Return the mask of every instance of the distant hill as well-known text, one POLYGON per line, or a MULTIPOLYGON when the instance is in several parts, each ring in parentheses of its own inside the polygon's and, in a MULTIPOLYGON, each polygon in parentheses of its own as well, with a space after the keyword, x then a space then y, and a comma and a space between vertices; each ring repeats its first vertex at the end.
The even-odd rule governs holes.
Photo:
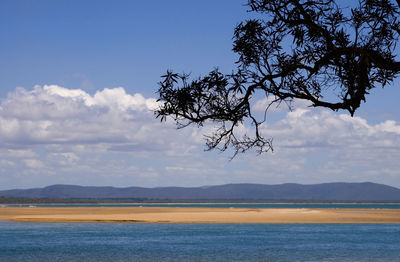
POLYGON ((249 184, 232 184, 202 187, 160 187, 154 188, 132 187, 121 188, 111 187, 78 186, 74 185, 54 185, 42 188, 24 189, 17 189, 0 191, 0 196, 12 198, 96 198, 100 199, 123 198, 144 198, 148 199, 173 200, 300 200, 323 201, 400 201, 400 189, 385 185, 367 182, 363 183, 326 183, 322 184, 306 185, 290 183, 277 185, 249 184))

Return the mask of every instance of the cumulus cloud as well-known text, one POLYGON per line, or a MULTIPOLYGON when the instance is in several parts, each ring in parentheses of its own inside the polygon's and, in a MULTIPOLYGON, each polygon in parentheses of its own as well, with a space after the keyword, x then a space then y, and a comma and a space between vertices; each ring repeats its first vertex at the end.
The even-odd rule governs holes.
MULTIPOLYGON (((135 185, 152 186, 175 185, 197 185, 242 182, 273 183, 288 182, 312 183, 350 179, 354 181, 376 180, 384 174, 389 183, 400 185, 400 162, 400 123, 389 119, 380 123, 372 124, 362 117, 353 117, 323 109, 310 108, 305 101, 294 101, 292 111, 288 111, 286 105, 272 109, 269 113, 279 112, 277 119, 263 124, 261 133, 274 139, 275 152, 257 157, 251 153, 240 155, 229 163, 230 154, 202 153, 204 146, 203 134, 213 131, 213 126, 206 126, 201 129, 195 127, 176 130, 172 123, 161 123, 154 118, 153 110, 158 106, 155 98, 146 98, 139 94, 128 94, 123 87, 101 90, 92 94, 80 89, 68 89, 54 85, 36 86, 30 90, 18 88, 0 103, 0 167, 3 174, 15 175, 19 178, 7 180, 5 175, 0 176, 0 184, 12 181, 21 181, 25 174, 32 177, 25 181, 47 181, 41 184, 55 183, 108 184, 122 186, 135 185)), ((255 103, 253 110, 262 114, 269 100, 265 98, 255 103)), ((252 133, 251 127, 240 125, 237 134, 252 133)))
POLYGON ((23 162, 26 166, 26 167, 35 169, 40 168, 44 168, 45 166, 40 160, 32 159, 24 159, 23 162))
POLYGON ((59 165, 66 166, 71 166, 76 164, 80 159, 77 155, 71 152, 68 152, 64 153, 51 153, 49 156, 51 162, 56 163, 59 165))
MULTIPOLYGON (((182 135, 177 139, 172 139, 178 134, 172 125, 160 124, 154 117, 153 111, 158 106, 155 98, 146 98, 139 94, 129 95, 122 87, 97 91, 93 96, 82 89, 67 89, 54 85, 36 86, 31 91, 19 87, 0 104, 0 146, 4 147, 41 144, 48 145, 63 145, 67 144, 78 145, 102 144, 111 151, 134 152, 142 150, 147 151, 170 151, 171 147, 180 148, 175 153, 184 151, 192 146, 197 146, 203 142, 202 133, 197 129, 188 128, 185 132, 184 143, 182 135)), ((345 114, 337 114, 331 111, 320 109, 310 109, 305 101, 296 100, 293 105, 294 111, 287 111, 286 115, 280 120, 271 124, 266 123, 263 127, 263 133, 275 139, 277 145, 283 147, 302 147, 339 146, 343 145, 357 147, 364 146, 399 146, 400 124, 390 120, 374 125, 369 124, 365 119, 358 117, 351 117, 345 114)), ((11 157, 35 158, 34 153, 31 149, 25 150, 17 150, 9 148, 7 153, 11 157)), ((267 98, 256 102, 254 109, 259 110, 269 103, 267 98)), ((240 125, 238 132, 243 133, 252 131, 240 125)), ((58 155, 58 158, 67 158, 67 155, 58 155)), ((205 129, 212 130, 212 126, 205 129)))
POLYGON ((1 161, 0 159, 0 167, 13 167, 17 165, 12 161, 8 160, 7 160, 2 159, 1 161))
POLYGON ((92 95, 80 89, 68 89, 54 85, 46 85, 44 86, 35 86, 33 90, 27 90, 23 88, 18 88, 3 101, 0 107, 0 144, 7 145, 62 144, 128 143, 137 145, 151 139, 154 144, 161 140, 156 133, 152 133, 159 121, 154 120, 153 111, 158 105, 154 98, 144 98, 141 94, 128 95, 123 88, 105 89, 92 95))
POLYGON ((4 150, 0 151, 0 156, 4 157, 17 158, 36 158, 37 154, 30 149, 23 150, 9 149, 8 150, 4 150))
POLYGON ((292 110, 309 107, 311 104, 309 101, 300 99, 296 99, 292 101, 285 101, 277 102, 276 100, 273 96, 269 96, 262 99, 257 100, 252 107, 252 111, 260 113, 264 113, 267 108, 267 113, 287 112, 290 110, 292 110))
POLYGON ((317 147, 384 147, 400 146, 400 124, 390 120, 374 125, 369 124, 366 120, 360 117, 351 117, 345 114, 338 114, 325 109, 307 109, 301 108, 287 113, 285 118, 272 125, 266 126, 263 129, 264 134, 272 136, 278 141, 278 146, 295 147, 302 147, 306 148, 317 147))

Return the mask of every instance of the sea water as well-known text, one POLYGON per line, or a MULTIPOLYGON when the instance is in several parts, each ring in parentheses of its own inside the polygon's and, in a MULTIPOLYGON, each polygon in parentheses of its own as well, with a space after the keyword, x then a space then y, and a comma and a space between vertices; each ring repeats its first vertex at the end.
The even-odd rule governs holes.
POLYGON ((396 224, 162 224, 90 223, 28 223, 0 222, 0 261, 160 261, 400 261, 400 225, 396 224))

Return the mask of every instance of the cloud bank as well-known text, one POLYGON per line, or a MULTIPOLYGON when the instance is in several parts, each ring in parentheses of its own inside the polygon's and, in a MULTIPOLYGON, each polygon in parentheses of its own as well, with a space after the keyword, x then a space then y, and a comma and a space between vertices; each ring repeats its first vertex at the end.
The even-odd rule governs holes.
MULTIPOLYGON (((157 108, 156 98, 146 98, 139 94, 129 94, 121 87, 101 90, 92 95, 81 89, 68 89, 55 85, 36 86, 31 90, 18 88, 0 103, 0 182, 7 188, 19 185, 46 185, 52 183, 99 184, 156 186, 171 185, 199 185, 238 182, 272 183, 293 182, 314 183, 332 181, 375 181, 400 186, 400 127, 400 123, 389 119, 381 123, 371 124, 365 119, 322 109, 309 108, 303 101, 296 101, 292 111, 284 111, 277 107, 268 114, 280 114, 280 119, 263 125, 262 131, 265 136, 274 138, 275 153, 256 156, 252 153, 241 155, 229 163, 230 154, 204 153, 202 130, 194 127, 176 130, 173 123, 161 123, 155 119, 153 111, 157 108)), ((253 110, 261 112, 269 100, 264 99, 256 102, 253 110)))
POLYGON ((29 91, 19 88, 4 100, 0 108, 0 143, 11 145, 44 144, 89 144, 107 142, 134 142, 141 139, 148 128, 145 118, 152 114, 152 110, 157 106, 155 99, 146 99, 140 94, 128 95, 123 88, 106 89, 97 92, 92 96, 80 89, 70 90, 54 85, 44 86, 35 86, 33 90, 29 91))

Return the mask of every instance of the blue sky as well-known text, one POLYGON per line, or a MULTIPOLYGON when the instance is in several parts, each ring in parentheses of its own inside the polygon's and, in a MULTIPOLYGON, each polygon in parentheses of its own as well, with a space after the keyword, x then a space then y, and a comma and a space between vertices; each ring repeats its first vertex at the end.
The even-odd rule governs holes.
MULTIPOLYGON (((228 73, 234 68, 235 56, 231 50, 233 30, 236 24, 251 16, 244 5, 245 1, 220 0, 186 1, 181 0, 161 1, 77 1, 1 0, 0 8, 0 189, 35 187, 58 183, 88 185, 139 186, 193 186, 242 182, 272 184, 291 182, 307 184, 340 181, 356 182, 371 181, 400 187, 400 148, 399 79, 383 90, 375 89, 353 119, 344 112, 335 113, 321 109, 310 109, 300 100, 292 113, 282 108, 272 111, 264 133, 274 138, 275 152, 258 156, 251 152, 229 161, 231 153, 204 152, 204 136, 212 127, 175 130, 173 123, 160 124, 153 116, 158 80, 167 69, 190 73, 194 76, 203 75, 217 67, 228 73)), ((255 101, 255 109, 262 108, 262 97, 255 101)))
POLYGON ((110 1, 4 1, 0 2, 1 12, 0 24, 1 36, 1 59, 2 85, 1 93, 3 97, 17 86, 30 86, 49 83, 60 84, 69 88, 74 88, 84 80, 89 81, 95 90, 108 87, 123 86, 130 91, 139 91, 147 95, 153 95, 160 75, 168 68, 204 73, 216 66, 230 70, 235 59, 231 50, 231 42, 233 27, 245 17, 246 13, 241 1, 210 1, 193 2, 175 0, 171 1, 118 1, 114 3, 110 1))

